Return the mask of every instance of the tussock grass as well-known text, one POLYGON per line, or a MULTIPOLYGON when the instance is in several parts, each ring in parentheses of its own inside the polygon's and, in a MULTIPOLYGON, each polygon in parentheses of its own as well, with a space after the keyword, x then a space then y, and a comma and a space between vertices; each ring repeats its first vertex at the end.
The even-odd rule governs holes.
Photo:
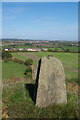
POLYGON ((25 88, 25 83, 20 83, 15 85, 15 89, 11 88, 10 87, 10 90, 8 86, 7 91, 5 89, 3 94, 4 96, 2 97, 6 100, 5 105, 7 105, 9 110, 9 117, 14 118, 19 118, 17 117, 22 118, 76 118, 78 117, 77 113, 78 115, 78 96, 77 98, 75 94, 72 94, 68 93, 67 96, 67 100, 68 100, 67 104, 57 105, 55 105, 55 104, 45 108, 38 108, 35 104, 33 100, 33 98, 34 94, 33 94, 35 89, 35 85, 33 84, 27 84, 25 88), (7 99, 5 98, 8 97, 7 99), (33 91, 30 91, 31 90, 33 91))

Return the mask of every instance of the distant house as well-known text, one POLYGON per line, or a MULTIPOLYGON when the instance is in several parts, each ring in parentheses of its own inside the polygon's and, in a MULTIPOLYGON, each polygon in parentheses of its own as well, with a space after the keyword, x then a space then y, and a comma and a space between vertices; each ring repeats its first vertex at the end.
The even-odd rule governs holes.
POLYGON ((47 51, 49 49, 46 48, 42 48, 43 51, 47 51))
POLYGON ((33 52, 38 51, 38 52, 42 50, 40 49, 38 49, 28 48, 27 51, 35 51, 33 52))
POLYGON ((38 50, 38 52, 42 50, 40 49, 36 49, 37 52, 38 50))
POLYGON ((10 49, 8 48, 3 49, 6 51, 7 51, 10 49))
POLYGON ((16 50, 16 48, 13 48, 13 50, 16 50))
POLYGON ((70 44, 70 46, 78 46, 78 44, 70 44))
POLYGON ((29 48, 24 48, 24 50, 27 50, 29 48))
POLYGON ((19 51, 23 51, 24 49, 23 48, 19 48, 19 51))

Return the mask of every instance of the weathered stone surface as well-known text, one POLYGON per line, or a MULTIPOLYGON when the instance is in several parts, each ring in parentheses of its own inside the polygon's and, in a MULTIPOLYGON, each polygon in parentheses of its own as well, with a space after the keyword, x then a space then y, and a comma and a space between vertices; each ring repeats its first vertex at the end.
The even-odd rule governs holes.
POLYGON ((34 64, 32 66, 32 79, 35 80, 36 80, 37 70, 37 66, 38 65, 34 64))
POLYGON ((41 63, 39 62, 41 65, 37 68, 41 70, 39 71, 38 69, 37 84, 37 89, 36 93, 37 91, 36 98, 36 106, 41 107, 47 107, 47 106, 55 103, 56 104, 67 103, 66 87, 65 82, 65 76, 63 67, 61 61, 51 56, 47 57, 43 57, 41 60, 41 63))

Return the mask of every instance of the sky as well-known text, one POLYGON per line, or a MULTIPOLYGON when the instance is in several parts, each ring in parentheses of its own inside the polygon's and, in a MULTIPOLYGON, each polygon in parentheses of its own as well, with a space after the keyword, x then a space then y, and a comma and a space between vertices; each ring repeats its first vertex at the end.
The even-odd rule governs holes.
POLYGON ((4 2, 78 2, 80 0, 1 0, 4 2))
POLYGON ((76 2, 3 2, 2 5, 2 38, 16 38, 25 39, 48 40, 74 40, 72 41, 78 40, 78 3, 76 2))

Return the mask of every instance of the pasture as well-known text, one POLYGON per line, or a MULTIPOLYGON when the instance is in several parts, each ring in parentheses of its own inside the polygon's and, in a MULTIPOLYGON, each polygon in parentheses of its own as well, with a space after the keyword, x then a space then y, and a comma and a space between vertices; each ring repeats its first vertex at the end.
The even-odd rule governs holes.
MULTIPOLYGON (((76 118, 79 116, 78 113, 78 86, 78 54, 76 53, 62 53, 44 52, 21 52, 17 53, 17 52, 15 53, 10 53, 14 56, 13 57, 20 59, 24 61, 29 58, 32 58, 34 61, 34 65, 38 64, 38 62, 39 58, 43 57, 47 57, 48 55, 52 55, 62 61, 64 67, 66 78, 67 97, 68 103, 65 105, 53 105, 43 109, 36 107, 34 101, 33 101, 35 85, 35 80, 31 79, 25 77, 24 72, 26 68, 27 67, 23 64, 16 63, 12 61, 6 62, 2 62, 2 69, 3 91, 3 107, 5 115, 9 117, 7 118, 65 118, 76 118), (7 111, 6 109, 7 106, 7 111)), ((4 114, 3 115, 4 117, 4 114)))
POLYGON ((66 76, 68 78, 73 79, 71 78, 76 79, 78 78, 78 53, 60 53, 46 52, 38 52, 40 53, 36 52, 35 53, 36 55, 40 57, 47 57, 48 55, 52 55, 62 61, 62 65, 63 64, 66 76))

